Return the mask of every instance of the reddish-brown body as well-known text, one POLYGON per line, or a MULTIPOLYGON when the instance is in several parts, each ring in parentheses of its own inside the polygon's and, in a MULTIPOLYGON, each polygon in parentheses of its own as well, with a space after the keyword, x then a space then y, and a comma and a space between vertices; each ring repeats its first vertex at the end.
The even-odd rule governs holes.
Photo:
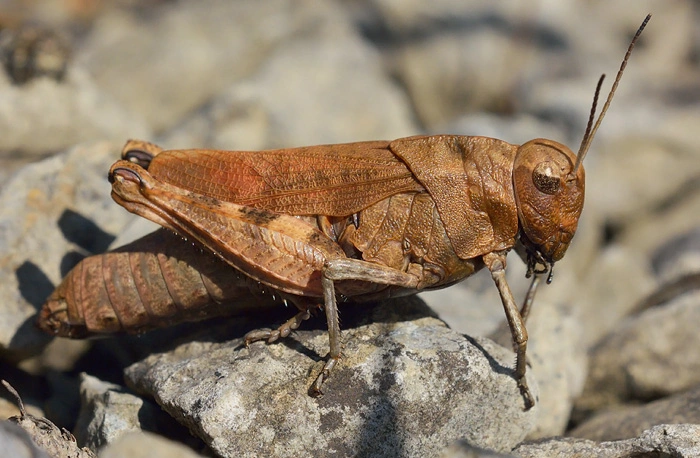
POLYGON ((271 294, 264 297, 257 284, 220 260, 168 230, 161 229, 108 253, 87 257, 75 266, 49 298, 39 317, 39 327, 50 333, 76 338, 124 331, 135 333, 182 322, 259 309, 263 301, 273 302, 271 294))
MULTIPOLYGON (((527 333, 524 324, 537 284, 537 274, 522 310, 518 310, 505 278, 506 255, 513 247, 528 265, 528 273, 549 273, 554 262, 562 258, 574 234, 583 205, 585 175, 581 163, 609 105, 634 43, 646 24, 646 19, 632 42, 600 116, 592 126, 602 78, 598 84, 589 123, 578 155, 562 144, 540 138, 518 146, 491 138, 446 135, 413 137, 396 140, 327 145, 256 152, 199 150, 164 151, 154 145, 136 141, 127 142, 122 158, 110 170, 114 199, 127 209, 191 239, 250 278, 280 292, 300 309, 299 313, 276 331, 252 332, 247 340, 265 339, 272 341, 300 325, 313 307, 325 307, 330 339, 330 358, 312 388, 317 392, 340 356, 340 338, 336 294, 356 299, 383 297, 448 286, 487 266, 499 291, 517 352, 516 377, 528 408, 535 403, 525 381, 527 333)), ((144 315, 121 312, 134 322, 144 315)), ((46 306, 49 317, 56 298, 46 306)))
MULTIPOLYGON (((257 280, 288 293, 321 298, 323 292, 318 274, 326 260, 346 257, 360 259, 409 273, 416 278, 417 290, 451 284, 471 274, 483 264, 480 259, 484 254, 513 248, 519 228, 512 177, 514 161, 518 146, 487 137, 433 136, 402 139, 391 142, 370 142, 255 152, 235 152, 202 150, 168 151, 156 154, 146 170, 135 170, 140 180, 149 183, 135 202, 129 202, 135 193, 122 191, 115 183, 116 199, 126 207, 153 219, 163 218, 176 231, 184 231, 178 225, 195 226, 205 219, 227 219, 220 222, 208 222, 202 243, 257 280), (252 249, 249 254, 237 253, 234 260, 226 258, 231 245, 240 246, 238 241, 216 242, 232 237, 229 225, 233 219, 238 223, 237 231, 269 229, 272 221, 285 228, 275 233, 285 233, 291 225, 308 225, 296 241, 304 242, 303 238, 318 237, 314 243, 305 244, 303 249, 323 247, 322 260, 310 263, 300 255, 295 263, 300 272, 278 272, 274 279, 266 278, 275 272, 261 271, 260 254, 252 249), (423 157, 434 166, 424 169, 423 157), (282 220, 282 215, 303 217, 282 220), (197 199, 207 204, 207 209, 197 204, 197 199), (228 206, 224 213, 213 209, 228 206)), ((353 289, 338 284, 338 290, 348 297, 376 292, 377 285, 358 286, 356 281, 353 289)), ((138 166, 123 162, 114 166, 113 170, 138 166)), ((277 248, 279 256, 287 256, 283 243, 277 248)))

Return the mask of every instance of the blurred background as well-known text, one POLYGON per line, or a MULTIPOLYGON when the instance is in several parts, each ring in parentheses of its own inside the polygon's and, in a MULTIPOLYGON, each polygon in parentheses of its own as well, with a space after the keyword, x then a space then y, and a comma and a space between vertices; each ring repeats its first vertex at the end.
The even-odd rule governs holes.
MULTIPOLYGON (((0 266, 1 272, 0 349, 7 368, 19 380, 39 380, 43 387, 32 396, 44 401, 56 383, 78 383, 54 374, 74 367, 69 351, 44 349, 48 341, 29 325, 33 314, 65 273, 80 259, 150 230, 110 200, 106 173, 127 138, 140 138, 170 148, 266 149, 442 133, 491 136, 516 144, 542 136, 577 149, 584 131, 597 79, 603 72, 609 76, 601 92, 606 95, 632 36, 648 12, 654 16, 634 52, 611 107, 584 163, 588 176, 586 202, 578 233, 566 257, 555 266, 554 283, 541 288, 532 318, 533 348, 540 332, 562 353, 557 357, 578 367, 565 370, 571 400, 584 386, 587 353, 661 285, 678 275, 700 270, 700 149, 700 2, 691 0, 650 0, 631 2, 568 0, 440 0, 261 0, 257 1, 91 0, 0 0, 0 266)), ((422 296, 454 329, 471 334, 496 333, 503 316, 497 292, 488 275, 482 273, 452 288, 422 296)), ((528 285, 520 259, 510 256, 509 281, 519 299, 528 285)), ((72 344, 79 355, 88 344, 72 344)), ((568 416, 558 420, 560 430, 567 425, 568 416)))

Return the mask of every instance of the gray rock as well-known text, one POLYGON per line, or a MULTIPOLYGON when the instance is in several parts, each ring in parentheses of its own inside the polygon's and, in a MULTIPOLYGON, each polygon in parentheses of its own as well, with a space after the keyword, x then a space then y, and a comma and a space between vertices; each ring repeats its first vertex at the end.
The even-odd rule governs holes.
POLYGON ((78 146, 64 153, 25 167, 3 188, 0 194, 0 273, 5 280, 0 286, 0 301, 3 305, 0 315, 0 352, 11 358, 24 358, 41 349, 50 340, 34 327, 34 315, 65 272, 82 256, 105 250, 113 238, 133 216, 111 200, 110 189, 106 174, 110 166, 119 156, 120 147, 105 142, 78 146))
POLYGON ((127 111, 112 98, 96 86, 84 69, 77 68, 69 71, 64 81, 60 82, 49 78, 39 78, 20 86, 12 84, 4 73, 0 73, 0 151, 18 151, 34 157, 43 156, 69 147, 81 142, 110 140, 120 142, 131 136, 148 137, 150 133, 139 116, 127 111))
POLYGON ((148 122, 157 131, 162 131, 176 124, 189 112, 199 107, 236 81, 251 74, 265 59, 269 51, 276 45, 298 34, 313 34, 321 27, 343 27, 343 18, 338 7, 329 2, 307 1, 295 4, 280 0, 250 3, 217 0, 206 3, 161 4, 157 14, 142 16, 138 10, 130 11, 115 9, 97 18, 86 41, 86 46, 76 53, 76 61, 89 69, 100 86, 148 122))
POLYGON ((265 61, 253 75, 221 92, 213 102, 165 136, 165 143, 174 147, 178 145, 250 150, 366 140, 391 139, 416 134, 418 130, 411 119, 408 101, 384 71, 378 54, 355 33, 343 27, 333 28, 324 27, 312 33, 292 38, 272 50, 265 61))
POLYGON ((576 278, 575 283, 568 285, 576 292, 571 299, 573 306, 577 311, 584 329, 583 344, 588 349, 609 333, 617 332, 620 321, 636 307, 639 301, 652 291, 657 283, 652 274, 650 263, 642 254, 630 247, 620 244, 611 244, 599 253, 594 265, 590 266, 585 276, 576 278))
POLYGON ((700 424, 700 385, 687 391, 643 405, 631 405, 608 409, 597 414, 569 432, 571 436, 601 441, 623 439, 635 437, 645 430, 655 425, 688 423, 689 424, 700 424))
POLYGON ((461 30, 448 34, 432 34, 417 42, 410 42, 394 58, 395 72, 404 85, 413 102, 418 118, 429 130, 433 130, 470 111, 483 111, 510 112, 515 102, 513 89, 521 76, 522 60, 508 58, 522 52, 527 43, 513 41, 505 32, 481 24, 478 17, 464 18, 465 24, 461 30), (474 21, 473 27, 469 27, 469 21, 474 21))
POLYGON ((239 339, 221 343, 197 341, 181 345, 171 352, 155 354, 126 369, 127 382, 136 389, 154 396, 163 408, 199 436, 220 456, 255 456, 262 453, 277 456, 323 455, 331 452, 344 455, 403 456, 434 455, 452 441, 462 437, 473 445, 505 451, 521 441, 534 424, 537 408, 524 412, 523 400, 512 377, 513 354, 485 339, 471 339, 454 332, 432 316, 419 299, 392 300, 376 307, 353 305, 351 311, 341 308, 342 321, 345 326, 343 358, 324 387, 325 395, 317 400, 308 396, 307 390, 320 369, 329 345, 325 331, 300 331, 280 344, 267 346, 259 342, 243 349, 239 339), (355 327, 347 324, 358 314, 372 323, 355 327))
MULTIPOLYGON (((664 207, 673 202, 674 197, 685 193, 700 174, 700 163, 697 152, 676 140, 667 138, 656 128, 650 133, 635 132, 602 142, 597 149, 597 157, 593 173, 588 173, 587 204, 602 215, 611 224, 621 227, 636 224, 640 216, 664 207), (666 178, 658 179, 659 175, 666 178)), ((667 239, 676 228, 671 226, 667 230, 658 232, 656 237, 646 243, 667 239)), ((634 247, 641 252, 648 252, 642 244, 634 247)))
POLYGON ((4 456, 19 458, 49 458, 49 455, 42 449, 36 446, 27 432, 15 423, 6 420, 0 421, 0 450, 2 450, 4 456))
POLYGON ((673 424, 656 426, 644 432, 637 438, 617 441, 597 443, 591 440, 571 438, 555 438, 534 442, 521 444, 512 451, 513 455, 522 458, 579 457, 620 458, 634 456, 660 456, 678 458, 692 458, 700 456, 700 425, 692 424, 673 424))
POLYGON ((651 264, 655 274, 659 277, 669 282, 680 276, 685 276, 700 271, 700 227, 696 227, 685 233, 670 239, 657 248, 652 257, 651 264))
POLYGON ((563 434, 567 427, 574 400, 581 394, 588 370, 588 356, 583 341, 583 330, 577 309, 571 307, 571 304, 555 304, 539 301, 534 308, 527 324, 529 337, 528 354, 533 377, 537 380, 540 392, 539 403, 540 410, 535 428, 529 432, 527 439, 539 438, 563 434))
POLYGON ((700 303, 697 293, 688 293, 677 298, 665 305, 647 310, 639 316, 632 317, 618 326, 616 330, 603 340, 592 350, 590 372, 582 397, 577 402, 577 409, 585 411, 592 411, 602 407, 627 401, 652 399, 685 390, 700 383, 700 357, 695 350, 700 344, 696 324, 700 319, 700 303))
POLYGON ((652 307, 663 305, 684 294, 696 294, 700 287, 700 228, 694 228, 689 231, 671 239, 657 248, 651 257, 651 265, 656 276, 660 279, 658 288, 651 294, 637 304, 635 311, 640 312, 652 307))
POLYGON ((668 244, 672 239, 680 237, 691 232, 700 226, 700 189, 697 178, 693 178, 688 184, 661 205, 647 213, 643 213, 619 234, 619 243, 649 259, 657 257, 659 249, 668 244))
POLYGON ((189 436, 163 412, 158 406, 131 393, 125 387, 102 381, 86 374, 82 374, 80 390, 82 403, 80 414, 76 425, 75 432, 78 442, 94 451, 114 442, 121 437, 132 432, 150 431, 163 433, 172 436, 174 430, 179 434, 185 433, 185 439, 189 436))
POLYGON ((104 382, 86 374, 81 374, 81 383, 80 390, 82 403, 80 413, 75 430, 77 440, 82 444, 95 451, 112 442, 121 436, 130 432, 141 431, 139 413, 144 404, 142 399, 127 392, 124 388, 115 384, 104 382))
POLYGON ((151 433, 143 432, 128 432, 100 451, 99 458, 121 458, 125 457, 134 458, 194 458, 203 456, 196 453, 187 447, 179 443, 172 441, 151 433))
MULTIPOLYGON (((0 436, 3 440, 7 440, 7 446, 20 452, 19 456, 48 456, 84 458, 93 458, 97 456, 89 450, 78 446, 75 437, 64 428, 59 429, 54 423, 44 417, 40 417, 27 413, 20 395, 7 381, 2 380, 2 385, 15 397, 17 405, 20 411, 20 415, 8 418, 8 421, 22 429, 25 434, 19 433, 17 429, 4 424, 0 431, 0 436), (45 454, 40 453, 37 449, 42 450, 45 454), (27 445, 32 442, 34 447, 27 445)), ((3 447, 3 454, 8 451, 3 447)), ((15 456, 11 452, 8 456, 15 456)))
POLYGON ((503 454, 494 451, 472 446, 465 441, 457 441, 442 452, 440 456, 442 458, 515 458, 515 456, 510 454, 503 454))
MULTIPOLYGON (((562 434, 566 429, 574 399, 581 393, 587 373, 588 362, 584 323, 581 319, 582 311, 575 304, 574 298, 582 294, 580 280, 568 267, 575 267, 577 259, 575 249, 573 255, 560 263, 569 265, 557 266, 553 284, 547 285, 543 281, 538 291, 527 327, 529 337, 528 346, 528 359, 532 376, 537 380, 540 393, 538 402, 539 412, 536 425, 530 432, 527 438, 534 438, 562 434)), ((511 348, 512 336, 505 320, 500 298, 487 270, 483 271, 456 286, 421 295, 452 328, 470 335, 486 335, 504 347, 511 348)), ((508 279, 517 301, 523 300, 531 280, 525 278, 525 267, 514 253, 508 259, 508 279)))
MULTIPOLYGON (((195 2, 101 2, 98 8, 53 5, 39 9, 81 19, 76 56, 62 84, 40 77, 20 89, 0 84, 6 135, 0 142, 0 180, 11 176, 28 152, 34 157, 86 138, 118 139, 102 166, 88 154, 73 162, 74 171, 64 177, 23 170, 0 194, 0 302, 0 349, 13 361, 40 350, 45 340, 33 331, 31 319, 37 305, 77 258, 107 248, 106 234, 119 235, 129 214, 111 203, 105 173, 126 136, 151 138, 152 127, 165 147, 217 147, 249 149, 397 137, 428 131, 492 136, 515 143, 541 135, 576 147, 584 129, 596 77, 615 72, 630 36, 650 6, 623 7, 612 2, 565 2, 540 10, 491 2, 451 0, 428 2, 385 0, 333 3, 318 0, 246 2, 212 1, 205 6, 195 2), (508 117, 462 112, 475 108, 519 113, 508 117), (76 192, 89 175, 99 186, 76 192)), ((466 444, 507 451, 525 436, 540 437, 560 432, 585 371, 582 353, 619 329, 642 346, 604 361, 617 384, 629 372, 634 383, 600 388, 598 407, 633 397, 651 398, 687 386, 695 378, 687 325, 698 318, 667 298, 638 316, 626 318, 655 287, 698 267, 685 249, 659 262, 670 238, 700 226, 697 153, 697 40, 697 13, 689 1, 672 4, 653 0, 654 18, 633 56, 620 89, 585 163, 589 179, 586 206, 573 246, 555 269, 555 283, 540 290, 529 325, 530 378, 540 386, 537 412, 512 414, 521 401, 511 377, 513 355, 482 340, 466 339, 440 327, 424 314, 387 321, 358 306, 375 324, 367 328, 352 324, 352 312, 342 307, 346 357, 328 382, 326 397, 315 401, 304 394, 328 347, 323 323, 277 345, 233 349, 248 321, 240 317, 204 324, 198 334, 181 334, 181 328, 170 330, 168 345, 154 345, 150 334, 98 344, 116 380, 124 362, 154 354, 133 368, 134 382, 219 450, 227 450, 222 430, 242 428, 264 445, 275 441, 291 453, 314 440, 324 456, 336 450, 369 454, 370 434, 403 455, 439 454, 449 442, 467 434, 466 444), (677 348, 654 365, 650 358, 676 326, 689 341, 686 348, 668 339, 677 348), (405 334, 432 336, 430 342, 456 351, 425 349, 419 339, 405 345, 405 334), (660 321, 651 325, 657 342, 643 342, 643 321, 649 312, 660 321), (404 387, 417 376, 425 388, 420 397, 404 387), (348 436, 332 424, 352 416, 348 436), (483 392, 470 388, 496 378, 506 385, 485 385, 483 392), (419 435, 406 417, 411 413, 422 422, 419 435), (256 381, 262 368, 279 375, 256 381), (466 413, 466 403, 489 412, 466 413), (442 369, 445 360, 456 361, 453 368, 442 369), (455 387, 444 387, 445 380, 459 380, 455 387), (510 432, 501 426, 514 417, 510 432), (257 418, 241 420, 242 410, 257 418)), ((518 447, 521 456, 547 456, 628 456, 638 453, 692 456, 693 425, 658 428, 642 438, 603 444, 579 439, 547 440, 518 447)), ((435 293, 439 312, 460 333, 488 335, 502 320, 502 306, 487 271, 458 285, 435 293)), ((101 358, 79 358, 81 348, 54 359, 66 346, 58 345, 33 364, 32 371, 65 370, 61 384, 76 384, 74 364, 98 374, 101 358)), ((56 391, 65 404, 45 405, 46 415, 60 425, 56 410, 73 416, 71 390, 56 391)), ((519 299, 526 287, 518 260, 509 261, 509 281, 519 299)), ((122 390, 105 390, 95 395, 119 401, 122 390)), ((277 314, 259 310, 267 326, 277 314)), ((48 161, 59 169, 67 161, 63 156, 48 161)), ((511 348, 507 330, 502 343, 511 348)))
MULTIPOLYGON (((582 335, 583 331, 576 309, 572 309, 570 304, 553 304, 541 300, 536 302, 527 324, 529 338, 527 351, 529 367, 532 377, 536 379, 539 389, 538 406, 539 410, 535 426, 528 434, 527 439, 532 439, 563 434, 566 429, 574 400, 581 392, 587 373, 587 357, 582 335)), ((504 320, 490 337, 503 346, 510 347, 512 339, 510 330, 504 320)))

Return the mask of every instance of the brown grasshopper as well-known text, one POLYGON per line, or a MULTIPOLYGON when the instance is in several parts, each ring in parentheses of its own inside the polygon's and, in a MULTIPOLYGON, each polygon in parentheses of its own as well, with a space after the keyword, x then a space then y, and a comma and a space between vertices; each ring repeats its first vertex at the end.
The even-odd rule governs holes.
POLYGON ((329 357, 310 391, 320 394, 322 384, 342 355, 336 297, 365 300, 403 295, 450 286, 487 266, 499 291, 517 353, 515 376, 528 409, 535 404, 525 379, 527 333, 525 324, 541 275, 548 273, 547 283, 551 282, 552 265, 563 257, 575 233, 584 200, 584 170, 582 162, 610 104, 634 46, 651 16, 647 16, 630 44, 600 115, 594 119, 604 74, 598 82, 588 123, 578 154, 552 140, 536 139, 519 146, 488 137, 442 135, 252 152, 204 150, 162 150, 152 143, 128 141, 120 160, 109 170, 113 198, 128 210, 192 240, 255 281, 279 293, 300 311, 275 331, 253 331, 246 336, 246 343, 259 340, 273 341, 297 328, 317 307, 326 310, 330 344, 329 357), (535 274, 522 308, 518 308, 505 278, 506 256, 513 247, 528 266, 528 276, 535 274))

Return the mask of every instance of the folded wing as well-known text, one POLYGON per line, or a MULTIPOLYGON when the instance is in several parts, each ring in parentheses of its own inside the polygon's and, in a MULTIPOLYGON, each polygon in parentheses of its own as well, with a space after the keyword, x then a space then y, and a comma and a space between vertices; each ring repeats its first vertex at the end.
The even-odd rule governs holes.
POLYGON ((303 215, 347 216, 359 211, 380 200, 400 192, 423 191, 423 188, 403 162, 390 151, 386 140, 283 149, 256 152, 205 150, 178 150, 164 151, 155 157, 147 169, 153 177, 183 189, 220 200, 286 214, 303 215))

